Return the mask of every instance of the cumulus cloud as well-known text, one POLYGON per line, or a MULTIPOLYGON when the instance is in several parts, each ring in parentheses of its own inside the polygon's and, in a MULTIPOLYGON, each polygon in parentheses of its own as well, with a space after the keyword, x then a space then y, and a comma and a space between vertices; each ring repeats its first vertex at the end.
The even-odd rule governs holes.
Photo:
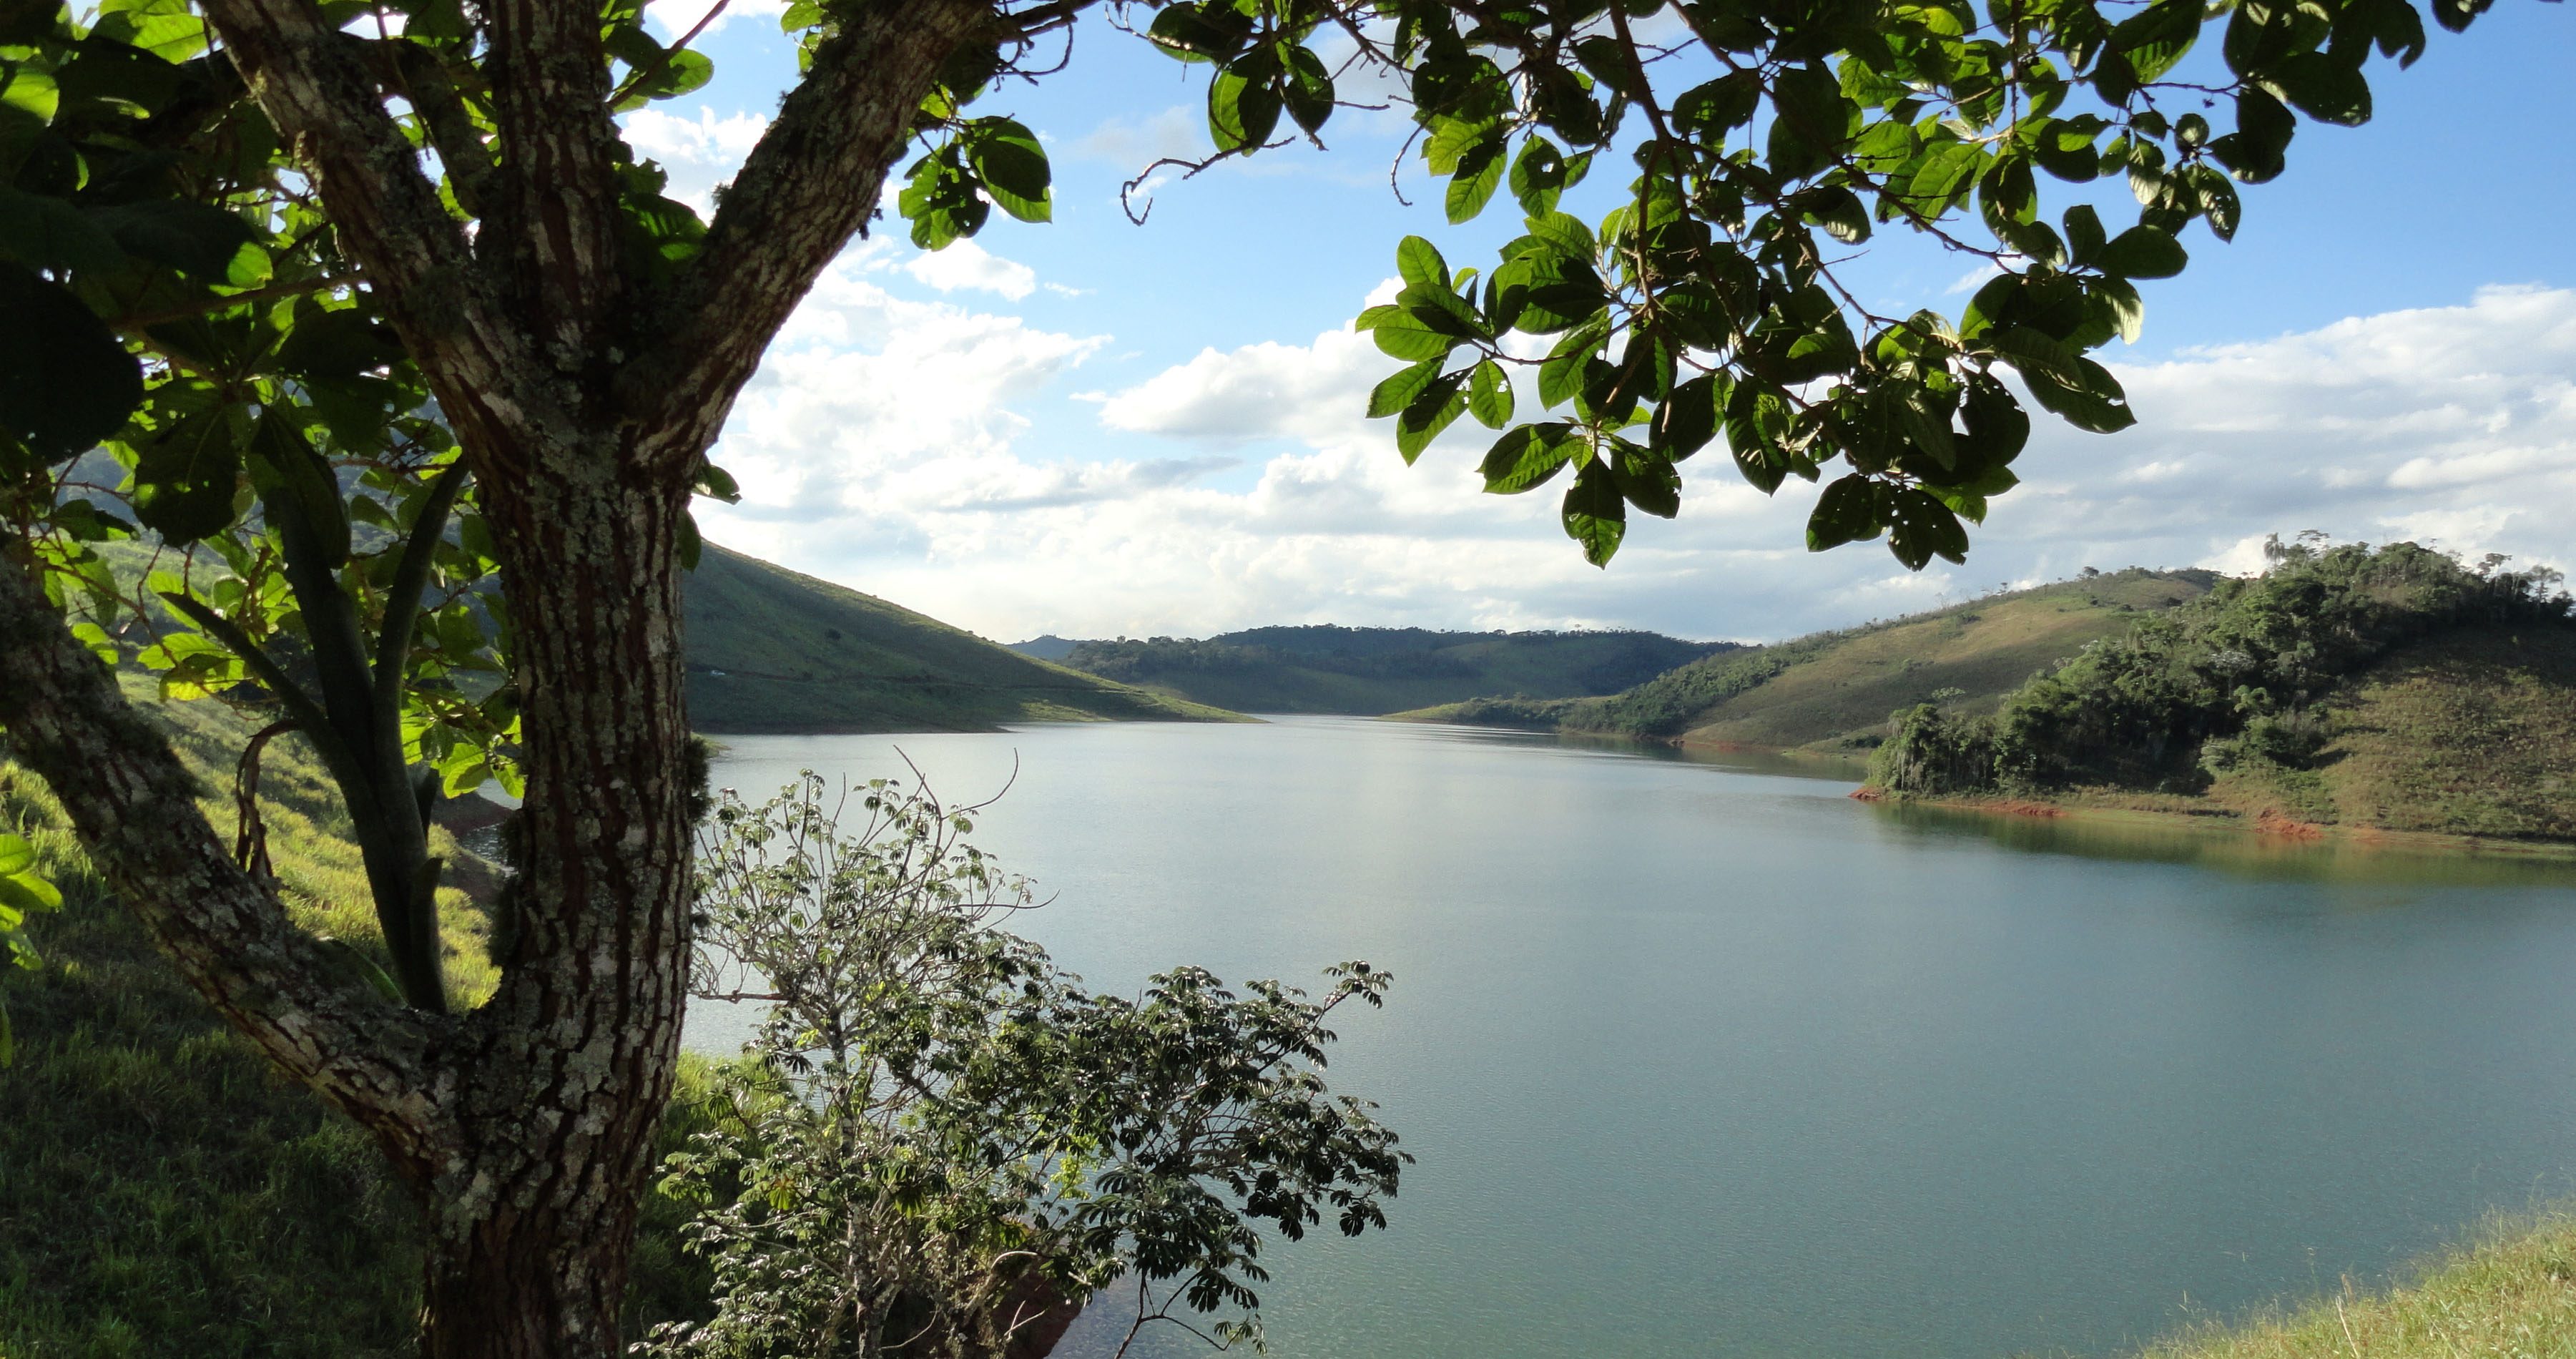
POLYGON ((719 117, 713 108, 701 104, 694 120, 653 106, 626 114, 621 124, 627 142, 637 153, 661 166, 668 178, 664 193, 690 206, 702 219, 713 217, 716 187, 730 181, 768 126, 765 116, 742 110, 719 117))
POLYGON ((1028 266, 993 255, 971 239, 961 239, 938 251, 918 254, 902 266, 912 278, 943 293, 966 289, 988 291, 1014 301, 1025 298, 1038 287, 1035 273, 1028 266))
POLYGON ((2318 527, 2345 539, 2412 537, 2471 554, 2497 550, 2564 566, 2576 552, 2576 292, 2492 288, 2462 305, 2357 318, 2313 331, 2119 367, 2142 423, 2120 436, 2087 436, 2041 419, 2015 492, 1998 499, 1965 567, 1906 572, 1873 543, 1812 556, 1799 546, 1814 490, 1794 481, 1770 499, 1743 485, 1716 450, 1691 463, 1679 521, 1640 520, 1607 573, 1584 565, 1556 524, 1555 487, 1516 497, 1485 496, 1473 469, 1488 434, 1463 419, 1410 469, 1396 456, 1387 424, 1362 418, 1367 389, 1396 365, 1350 331, 1210 351, 1090 397, 1115 454, 1072 460, 1021 411, 1067 388, 1108 337, 1057 334, 951 304, 902 302, 873 285, 886 260, 857 257, 826 281, 738 409, 718 457, 745 482, 749 505, 711 517, 710 535, 995 636, 1199 634, 1252 624, 1315 621, 1493 627, 1637 625, 1704 637, 1764 638, 1887 616, 2099 565, 2259 567, 2263 535, 2318 527))

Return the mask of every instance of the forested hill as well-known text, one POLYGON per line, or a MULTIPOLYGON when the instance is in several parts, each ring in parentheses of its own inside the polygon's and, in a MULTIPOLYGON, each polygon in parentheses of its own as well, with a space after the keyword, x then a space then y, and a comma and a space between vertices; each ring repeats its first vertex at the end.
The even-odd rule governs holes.
POLYGON ((1871 783, 1892 794, 2058 799, 2224 815, 2295 826, 2325 824, 2522 839, 2576 839, 2576 622, 2556 571, 2508 572, 2496 557, 2473 566, 2407 542, 2380 547, 2284 548, 2264 577, 2226 581, 2208 597, 2149 621, 2019 687, 1988 715, 1928 702, 1899 715, 1871 763, 1871 783))
POLYGON ((684 580, 691 724, 711 733, 987 730, 1008 722, 1051 720, 1227 720, 1232 715, 1032 658, 882 600, 710 545, 684 580))
POLYGON ((1612 693, 1677 665, 1731 649, 1733 644, 1690 642, 1645 631, 1447 633, 1417 628, 1262 627, 1203 638, 1076 642, 1064 664, 1106 678, 1241 712, 1381 714, 1485 694, 1511 694, 1540 699, 1612 693))
POLYGON ((1705 744, 1862 751, 1882 738, 1889 712, 1941 695, 1959 712, 1988 712, 2024 680, 2093 642, 2122 635, 2142 616, 2200 597, 2219 579, 2212 572, 2133 569, 1985 597, 1936 611, 1708 656, 1604 698, 1542 701, 1484 698, 1400 715, 1421 720, 1523 726, 1705 744))

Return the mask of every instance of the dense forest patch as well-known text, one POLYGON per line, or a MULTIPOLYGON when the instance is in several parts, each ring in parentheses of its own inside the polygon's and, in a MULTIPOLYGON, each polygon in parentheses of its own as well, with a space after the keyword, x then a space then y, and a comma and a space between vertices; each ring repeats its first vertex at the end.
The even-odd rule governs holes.
POLYGON ((2126 636, 2099 642, 2013 692, 1989 715, 1927 701, 1898 714, 1872 762, 1871 783, 1895 795, 2176 795, 2206 800, 2212 809, 2284 823, 2335 823, 2504 837, 2564 838, 2576 832, 2566 790, 2576 778, 2576 625, 2555 571, 2508 571, 2497 557, 2472 565, 2410 543, 2318 547, 2275 544, 2273 569, 2258 578, 2224 581, 2205 598, 2137 623, 2126 636))

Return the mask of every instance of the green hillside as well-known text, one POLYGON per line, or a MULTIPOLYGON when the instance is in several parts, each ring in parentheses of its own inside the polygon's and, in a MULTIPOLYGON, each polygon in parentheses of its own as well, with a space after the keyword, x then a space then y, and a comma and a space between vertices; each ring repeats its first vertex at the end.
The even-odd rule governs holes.
POLYGON ((685 583, 690 715, 695 728, 715 733, 988 730, 1005 723, 1053 720, 1228 720, 1233 714, 1119 684, 1020 654, 882 600, 710 545, 685 583))
POLYGON ((2553 571, 2505 572, 2494 558, 2474 568, 2408 542, 2379 547, 2284 548, 2264 577, 2227 581, 2206 597, 2152 619, 2022 685, 1986 714, 1931 702, 1898 714, 1871 762, 1871 785, 1895 796, 2035 799, 2225 816, 2305 835, 2325 826, 2535 840, 2576 840, 2576 619, 2553 571))
POLYGON ((1700 744, 1855 751, 1876 743, 1890 712, 1947 692, 1956 711, 1988 712, 2024 681, 2096 641, 2124 634, 2139 617, 2204 595, 2218 578, 2212 572, 2130 570, 1985 597, 1962 605, 1880 623, 1714 654, 1605 698, 1551 702, 1481 699, 1398 715, 1407 719, 1524 726, 1700 744))
POLYGON ((1489 693, 1544 699, 1612 693, 1685 662, 1731 649, 1731 644, 1690 642, 1644 631, 1443 633, 1420 628, 1265 627, 1200 639, 1085 641, 1074 644, 1064 663, 1106 678, 1238 711, 1380 714, 1489 693))

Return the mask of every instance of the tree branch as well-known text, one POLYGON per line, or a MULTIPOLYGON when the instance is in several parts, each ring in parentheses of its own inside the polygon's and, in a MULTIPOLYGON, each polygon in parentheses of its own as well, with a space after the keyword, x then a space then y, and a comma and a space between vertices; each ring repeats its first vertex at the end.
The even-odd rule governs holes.
MULTIPOLYGON (((388 318, 432 382, 443 411, 457 423, 506 436, 560 401, 540 386, 542 369, 475 269, 472 248, 422 169, 417 153, 385 107, 365 57, 307 0, 207 0, 207 14, 259 103, 311 173, 342 247, 384 297, 388 318)), ((484 447, 507 447, 511 439, 481 440, 484 447)))
POLYGON ((553 0, 490 0, 485 9, 491 52, 484 65, 502 156, 485 192, 490 262, 497 266, 513 316, 535 337, 558 376, 584 378, 603 343, 602 326, 626 286, 618 251, 619 193, 616 172, 622 142, 609 110, 609 74, 596 7, 553 0))
POLYGON ((455 1138, 435 1051, 447 1027, 427 1016, 395 1007, 339 975, 321 944, 291 923, 277 899, 233 861, 198 807, 195 782, 151 722, 124 699, 113 673, 76 640, 24 563, 24 545, 0 538, 0 715, 15 757, 48 781, 94 860, 189 983, 276 1062, 379 1135, 395 1158, 424 1169, 445 1161, 455 1138))
POLYGON ((712 440, 741 384, 748 379, 772 336, 822 271, 874 214, 882 186, 946 57, 996 19, 990 4, 961 0, 873 0, 852 7, 840 31, 817 49, 809 76, 795 88, 723 197, 695 266, 656 307, 658 344, 620 374, 616 390, 624 418, 656 433, 676 475, 712 440))

